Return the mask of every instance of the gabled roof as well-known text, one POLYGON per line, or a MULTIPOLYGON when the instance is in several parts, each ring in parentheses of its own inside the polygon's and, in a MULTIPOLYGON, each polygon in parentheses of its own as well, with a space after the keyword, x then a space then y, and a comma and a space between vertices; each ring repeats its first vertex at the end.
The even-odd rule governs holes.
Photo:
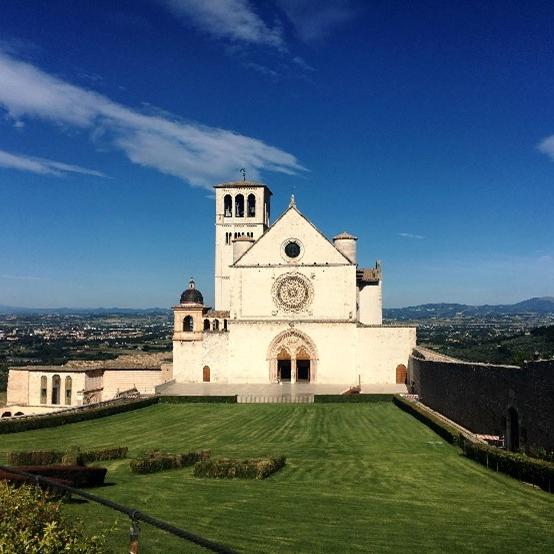
POLYGON ((288 208, 278 217, 264 234, 245 252, 231 265, 236 266, 245 256, 250 255, 254 251, 258 249, 258 245, 265 242, 279 229, 280 223, 286 215, 293 211, 304 221, 327 243, 333 248, 333 251, 337 253, 345 263, 352 265, 352 262, 339 250, 335 246, 312 222, 299 211, 293 199, 288 208))

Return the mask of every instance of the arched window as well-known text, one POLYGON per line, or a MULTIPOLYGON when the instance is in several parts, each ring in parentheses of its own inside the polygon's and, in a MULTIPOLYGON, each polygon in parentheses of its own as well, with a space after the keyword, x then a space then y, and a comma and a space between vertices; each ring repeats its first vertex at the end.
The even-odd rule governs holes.
POLYGON ((230 194, 228 194, 224 196, 224 217, 231 217, 232 215, 232 198, 230 194))
POLYGON ((244 217, 244 197, 242 194, 238 194, 235 198, 235 217, 244 217))
POLYGON ((72 378, 68 375, 65 380, 65 404, 67 405, 71 405, 72 395, 72 378))
POLYGON ((247 200, 247 213, 248 217, 253 217, 255 216, 256 208, 256 199, 254 194, 249 194, 247 200))
POLYGON ((226 332, 228 329, 228 323, 227 319, 224 319, 223 326, 223 328, 226 332))
POLYGON ((219 321, 216 319, 213 320, 212 329, 215 331, 219 330, 219 321))
POLYGON ((46 404, 47 402, 47 377, 42 375, 41 380, 40 401, 41 404, 46 404))
POLYGON ((190 316, 186 316, 183 321, 183 331, 186 332, 192 332, 194 329, 193 318, 190 316))
POLYGON ((60 395, 61 379, 59 375, 54 375, 52 379, 52 386, 51 403, 54 404, 60 404, 60 395))
POLYGON ((205 319, 203 323, 203 327, 205 331, 208 330, 210 330, 210 323, 209 319, 205 319))

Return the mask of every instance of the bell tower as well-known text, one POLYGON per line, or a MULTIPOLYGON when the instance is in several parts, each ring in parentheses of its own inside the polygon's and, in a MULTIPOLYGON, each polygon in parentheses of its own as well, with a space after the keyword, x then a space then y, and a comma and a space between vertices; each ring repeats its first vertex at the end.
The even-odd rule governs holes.
POLYGON ((244 180, 219 184, 214 186, 216 197, 215 268, 215 310, 230 310, 230 272, 229 267, 233 262, 233 240, 243 236, 256 240, 266 231, 269 225, 271 192, 267 186, 257 182, 244 180))

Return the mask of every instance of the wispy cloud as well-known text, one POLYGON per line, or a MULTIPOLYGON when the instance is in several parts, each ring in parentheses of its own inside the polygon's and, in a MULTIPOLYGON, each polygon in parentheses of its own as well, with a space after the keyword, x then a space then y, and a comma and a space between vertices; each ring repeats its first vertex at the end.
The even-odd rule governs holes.
POLYGON ((123 151, 132 162, 182 179, 195 186, 209 187, 212 183, 234 176, 240 167, 247 167, 250 177, 257 179, 262 170, 293 174, 304 169, 293 155, 256 139, 227 130, 184 121, 173 115, 158 112, 150 115, 112 101, 108 97, 87 89, 73 85, 0 51, 0 103, 14 121, 20 121, 24 118, 35 118, 88 131, 95 141, 102 140, 123 151))
POLYGON ((415 239, 420 240, 425 238, 424 236, 417 234, 402 232, 396 234, 399 236, 405 238, 411 239, 415 239))
POLYGON ((361 11, 360 2, 353 0, 277 0, 277 4, 284 12, 293 25, 297 35, 302 41, 310 43, 320 41, 332 32, 339 26, 354 18, 361 11))
POLYGON ((259 45, 265 45, 283 49, 284 41, 280 27, 276 26, 271 27, 258 15, 248 0, 158 0, 174 14, 190 26, 194 26, 217 38, 222 38, 238 42, 242 42, 259 45))
POLYGON ((77 166, 42 158, 19 155, 0 150, 0 167, 30 172, 38 174, 60 176, 70 173, 74 173, 102 177, 106 175, 98 171, 77 166))
POLYGON ((41 281, 48 280, 47 278, 43 277, 28 275, 19 275, 5 274, 1 274, 0 279, 8 280, 29 281, 41 281))
POLYGON ((538 144, 538 150, 547 155, 554 160, 554 135, 553 135, 546 138, 538 144))

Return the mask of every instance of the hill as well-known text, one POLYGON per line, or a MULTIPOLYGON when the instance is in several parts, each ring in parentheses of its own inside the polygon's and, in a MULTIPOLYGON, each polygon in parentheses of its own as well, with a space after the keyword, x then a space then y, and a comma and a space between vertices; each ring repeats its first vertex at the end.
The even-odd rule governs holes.
POLYGON ((554 314, 554 297, 536 297, 513 304, 497 305, 485 305, 477 306, 455 303, 433 303, 407 307, 403 308, 384 308, 383 315, 386 319, 405 320, 420 320, 436 318, 479 317, 526 314, 532 314, 543 315, 554 314))

